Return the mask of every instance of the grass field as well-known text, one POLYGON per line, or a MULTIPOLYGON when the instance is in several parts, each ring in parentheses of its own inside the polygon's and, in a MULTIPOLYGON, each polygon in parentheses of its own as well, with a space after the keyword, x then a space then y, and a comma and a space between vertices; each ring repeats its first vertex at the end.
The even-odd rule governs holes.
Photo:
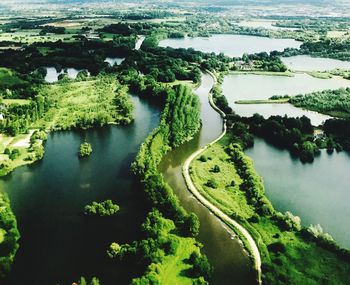
POLYGON ((47 86, 40 91, 40 94, 49 100, 52 106, 43 118, 35 123, 35 127, 43 127, 47 129, 58 129, 85 128, 90 127, 94 124, 121 123, 127 123, 131 121, 132 117, 132 105, 125 88, 120 85, 112 76, 102 76, 84 81, 72 81, 64 82, 47 86), (124 105, 118 106, 114 101, 117 94, 123 99, 124 105))
POLYGON ((220 208, 230 215, 235 212, 244 218, 248 218, 252 216, 254 212, 254 209, 248 205, 245 194, 239 189, 242 180, 237 173, 233 164, 225 162, 229 159, 229 156, 220 144, 215 144, 210 146, 203 155, 208 160, 204 162, 199 158, 194 160, 190 170, 191 177, 201 194, 214 204, 220 205, 220 208), (219 185, 215 189, 206 185, 209 180, 213 180, 219 185), (216 164, 220 167, 220 172, 214 173, 213 169, 216 164))
POLYGON ((197 246, 195 244, 196 241, 192 238, 187 238, 175 236, 174 237, 179 239, 179 243, 178 247, 176 251, 173 255, 169 255, 165 257, 160 265, 159 284, 189 285, 193 284, 193 279, 186 276, 186 272, 191 269, 191 265, 186 262, 190 256, 193 251, 197 250, 197 246))
POLYGON ((243 180, 237 173, 236 167, 225 150, 228 146, 231 140, 228 134, 222 140, 210 147, 202 154, 206 159, 199 157, 192 162, 190 171, 191 177, 197 188, 211 203, 218 207, 227 214, 232 216, 236 216, 243 226, 251 233, 258 245, 264 263, 263 276, 268 284, 306 284, 311 285, 324 284, 345 285, 350 284, 350 262, 340 258, 333 252, 320 247, 317 243, 311 240, 307 240, 301 236, 300 232, 296 230, 282 230, 276 219, 271 216, 263 216, 259 214, 254 206, 248 203, 245 192, 239 188, 243 180), (284 250, 280 252, 276 252, 268 249, 268 247, 275 243, 279 243, 283 245, 284 250), (210 187, 207 184, 210 179, 216 183, 216 188, 210 187), (220 172, 213 172, 215 164, 219 167, 220 172), (250 220, 254 215, 255 221, 250 220))

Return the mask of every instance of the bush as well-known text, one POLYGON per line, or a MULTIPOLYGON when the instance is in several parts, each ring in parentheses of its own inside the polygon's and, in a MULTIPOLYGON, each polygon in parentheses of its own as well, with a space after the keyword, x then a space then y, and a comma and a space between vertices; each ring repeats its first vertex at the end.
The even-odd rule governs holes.
POLYGON ((85 157, 91 155, 92 151, 92 145, 87 142, 85 142, 80 145, 79 153, 79 157, 85 157))
POLYGON ((206 279, 210 279, 213 271, 213 267, 210 264, 207 257, 205 255, 201 255, 201 254, 197 252, 193 252, 190 257, 191 264, 192 262, 193 264, 192 273, 194 277, 199 277, 203 276, 206 279))
POLYGON ((96 202, 94 202, 90 205, 86 205, 84 208, 84 212, 86 215, 93 216, 97 215, 100 216, 110 216, 114 215, 119 211, 119 207, 117 204, 113 204, 113 203, 111 200, 107 200, 100 203, 96 202))
POLYGON ((215 180, 211 179, 207 181, 206 186, 207 186, 211 188, 216 189, 218 186, 218 184, 215 180))

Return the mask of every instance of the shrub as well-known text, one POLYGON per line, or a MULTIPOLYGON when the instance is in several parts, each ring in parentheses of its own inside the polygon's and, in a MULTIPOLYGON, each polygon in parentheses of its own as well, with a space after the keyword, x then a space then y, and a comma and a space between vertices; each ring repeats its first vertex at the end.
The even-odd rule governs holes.
POLYGON ((79 153, 79 157, 85 157, 91 155, 92 151, 92 145, 87 142, 85 142, 80 145, 79 153))
POLYGON ((215 180, 211 179, 206 183, 206 187, 207 186, 211 188, 216 189, 218 186, 217 182, 215 180))

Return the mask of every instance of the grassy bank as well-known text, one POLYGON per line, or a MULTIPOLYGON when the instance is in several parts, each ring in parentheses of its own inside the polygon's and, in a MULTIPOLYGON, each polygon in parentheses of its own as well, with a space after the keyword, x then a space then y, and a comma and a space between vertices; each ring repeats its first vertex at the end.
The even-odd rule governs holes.
POLYGON ((239 221, 251 234, 257 242, 263 261, 263 284, 349 284, 350 278, 347 273, 350 269, 349 254, 345 251, 338 249, 323 233, 319 233, 319 238, 315 238, 309 230, 301 228, 299 218, 288 213, 282 214, 275 211, 265 196, 261 179, 254 170, 252 161, 245 155, 239 146, 233 146, 231 137, 227 135, 222 140, 210 147, 191 164, 191 176, 198 190, 213 204, 218 207, 228 215, 239 221))
POLYGON ((294 77, 294 73, 288 71, 284 72, 279 72, 265 71, 254 70, 250 71, 231 71, 230 74, 236 75, 247 74, 258 75, 275 76, 281 76, 294 77))
POLYGON ((234 102, 237 104, 284 104, 289 102, 289 98, 282 98, 280 99, 274 99, 256 100, 240 100, 234 102))

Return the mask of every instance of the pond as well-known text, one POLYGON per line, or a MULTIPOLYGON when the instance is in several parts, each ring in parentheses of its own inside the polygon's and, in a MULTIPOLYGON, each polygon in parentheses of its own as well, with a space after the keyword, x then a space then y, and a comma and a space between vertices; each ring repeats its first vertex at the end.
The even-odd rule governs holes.
POLYGON ((217 54, 222 53, 231 57, 241 57, 245 53, 251 54, 252 53, 277 51, 283 51, 286 47, 295 48, 299 48, 302 43, 292 39, 276 39, 263 37, 244 35, 219 34, 217 35, 213 35, 209 37, 197 37, 193 38, 187 37, 178 39, 165 39, 160 41, 159 46, 163 47, 182 48, 192 48, 204 52, 213 52, 217 54))

